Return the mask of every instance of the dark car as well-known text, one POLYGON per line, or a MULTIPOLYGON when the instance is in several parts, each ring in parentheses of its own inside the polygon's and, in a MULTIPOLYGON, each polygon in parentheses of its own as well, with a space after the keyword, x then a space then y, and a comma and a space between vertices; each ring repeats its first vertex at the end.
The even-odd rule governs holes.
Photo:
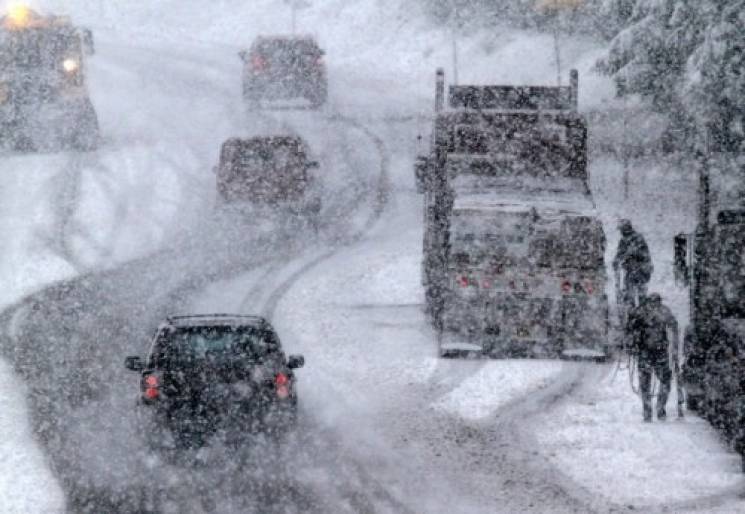
POLYGON ((222 433, 227 441, 244 441, 247 435, 265 433, 278 439, 293 430, 297 415, 296 379, 293 370, 303 366, 304 358, 299 355, 285 356, 278 336, 270 324, 261 317, 234 315, 195 315, 168 318, 157 330, 149 354, 144 360, 137 356, 126 357, 125 364, 127 368, 141 373, 139 407, 146 423, 151 446, 178 447, 202 446, 214 433, 222 433))
POLYGON ((241 202, 267 207, 276 211, 285 211, 305 218, 313 226, 317 228, 321 207, 320 185, 311 170, 318 169, 319 163, 310 159, 308 147, 299 136, 261 136, 246 139, 231 138, 224 142, 221 148, 219 164, 216 168, 217 191, 222 203, 241 202))
POLYGON ((324 52, 313 38, 302 36, 257 37, 248 51, 244 50, 238 54, 244 62, 243 75, 243 97, 251 105, 258 105, 262 100, 289 99, 303 98, 308 100, 313 107, 320 107, 327 100, 327 74, 323 58, 324 52))

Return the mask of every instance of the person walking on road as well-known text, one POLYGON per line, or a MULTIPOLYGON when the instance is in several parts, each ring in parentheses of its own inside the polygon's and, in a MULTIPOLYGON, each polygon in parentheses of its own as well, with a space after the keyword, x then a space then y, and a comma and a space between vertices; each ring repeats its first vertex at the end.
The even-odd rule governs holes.
POLYGON ((618 223, 621 236, 613 263, 613 267, 616 279, 616 287, 618 293, 620 319, 622 324, 626 324, 626 318, 631 309, 639 305, 641 300, 646 294, 648 284, 652 275, 653 267, 648 246, 642 235, 634 230, 630 220, 623 219, 618 223), (621 270, 623 274, 623 280, 618 276, 621 270), (622 283, 622 291, 618 290, 622 283))
MULTIPOLYGON (((631 337, 631 347, 632 355, 636 356, 640 390, 643 408, 643 418, 645 422, 652 422, 652 396, 651 387, 653 375, 657 377, 659 384, 656 406, 658 420, 666 420, 666 406, 671 385, 672 371, 676 371, 676 381, 678 380, 679 338, 678 323, 669 308, 663 305, 659 294, 653 293, 643 300, 639 306, 633 309, 629 314, 627 330, 631 337)), ((679 416, 683 413, 679 410, 679 416)))

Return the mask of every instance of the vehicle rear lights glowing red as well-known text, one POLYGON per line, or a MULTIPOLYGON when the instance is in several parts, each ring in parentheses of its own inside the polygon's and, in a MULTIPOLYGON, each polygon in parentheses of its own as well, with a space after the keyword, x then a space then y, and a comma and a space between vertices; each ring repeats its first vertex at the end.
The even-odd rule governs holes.
POLYGON ((463 275, 463 276, 458 277, 457 281, 458 283, 461 287, 468 287, 469 285, 469 280, 467 276, 463 275))
POLYGON ((585 285, 585 290, 587 293, 588 294, 593 294, 594 290, 594 288, 593 283, 588 281, 585 285))
POLYGON ((290 396, 289 379, 286 375, 282 373, 278 373, 275 377, 276 395, 281 399, 285 399, 290 396))
POLYGON ((289 388, 286 386, 278 386, 276 392, 277 392, 277 396, 281 399, 285 399, 289 397, 289 388))
POLYGON ((157 376, 153 375, 148 375, 143 378, 143 384, 144 388, 143 395, 146 399, 151 400, 156 400, 159 396, 159 380, 157 376))
POLYGON ((257 70, 262 70, 266 68, 267 66, 267 61, 260 55, 253 55, 251 59, 251 63, 252 69, 257 70))
POLYGON ((561 285, 561 289, 563 293, 570 293, 572 290, 572 285, 570 281, 566 280, 564 280, 561 285))

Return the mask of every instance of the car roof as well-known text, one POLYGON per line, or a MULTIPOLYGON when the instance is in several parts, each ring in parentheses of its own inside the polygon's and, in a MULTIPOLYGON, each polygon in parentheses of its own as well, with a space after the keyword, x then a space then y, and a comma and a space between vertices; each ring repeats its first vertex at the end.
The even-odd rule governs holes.
POLYGON ((258 136, 246 138, 230 138, 223 143, 221 152, 229 148, 237 148, 240 152, 252 149, 262 150, 283 148, 289 147, 305 154, 310 153, 307 144, 300 136, 292 135, 275 135, 271 136, 258 136))
POLYGON ((279 42, 298 42, 318 46, 317 42, 313 36, 305 34, 307 35, 282 35, 260 36, 254 39, 254 44, 259 44, 279 42))
POLYGON ((278 146, 288 144, 293 144, 303 146, 305 146, 305 142, 300 136, 294 135, 272 135, 270 136, 257 136, 245 138, 231 138, 223 143, 238 144, 242 146, 255 145, 267 145, 278 146))
POLYGON ((260 316, 216 313, 218 314, 207 314, 170 316, 166 320, 165 326, 169 326, 181 328, 217 326, 234 326, 264 328, 270 328, 271 326, 267 320, 260 316))

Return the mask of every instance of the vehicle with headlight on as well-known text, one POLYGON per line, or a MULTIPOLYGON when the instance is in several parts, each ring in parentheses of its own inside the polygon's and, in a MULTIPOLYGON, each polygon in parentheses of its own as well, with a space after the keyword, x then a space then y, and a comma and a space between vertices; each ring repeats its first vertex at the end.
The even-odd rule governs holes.
POLYGON ((221 314, 169 317, 157 330, 146 358, 131 356, 126 358, 125 367, 140 373, 138 409, 151 449, 201 447, 215 434, 220 433, 228 444, 246 442, 246 436, 264 433, 276 440, 291 432, 296 424, 298 403, 294 370, 305 365, 302 355, 285 355, 278 336, 270 323, 261 317, 221 314))
POLYGON ((14 5, 0 20, 0 145, 5 149, 27 151, 69 148, 82 151, 94 150, 98 143, 99 129, 97 116, 89 96, 85 78, 85 56, 93 54, 93 39, 90 30, 73 26, 69 18, 60 16, 43 16, 24 6, 14 5))
POLYGON ((249 106, 258 106, 262 101, 277 100, 306 99, 314 109, 326 102, 328 89, 326 68, 323 57, 324 52, 313 38, 308 36, 261 36, 254 41, 249 50, 239 51, 239 56, 244 63, 243 74, 243 96, 249 106))

